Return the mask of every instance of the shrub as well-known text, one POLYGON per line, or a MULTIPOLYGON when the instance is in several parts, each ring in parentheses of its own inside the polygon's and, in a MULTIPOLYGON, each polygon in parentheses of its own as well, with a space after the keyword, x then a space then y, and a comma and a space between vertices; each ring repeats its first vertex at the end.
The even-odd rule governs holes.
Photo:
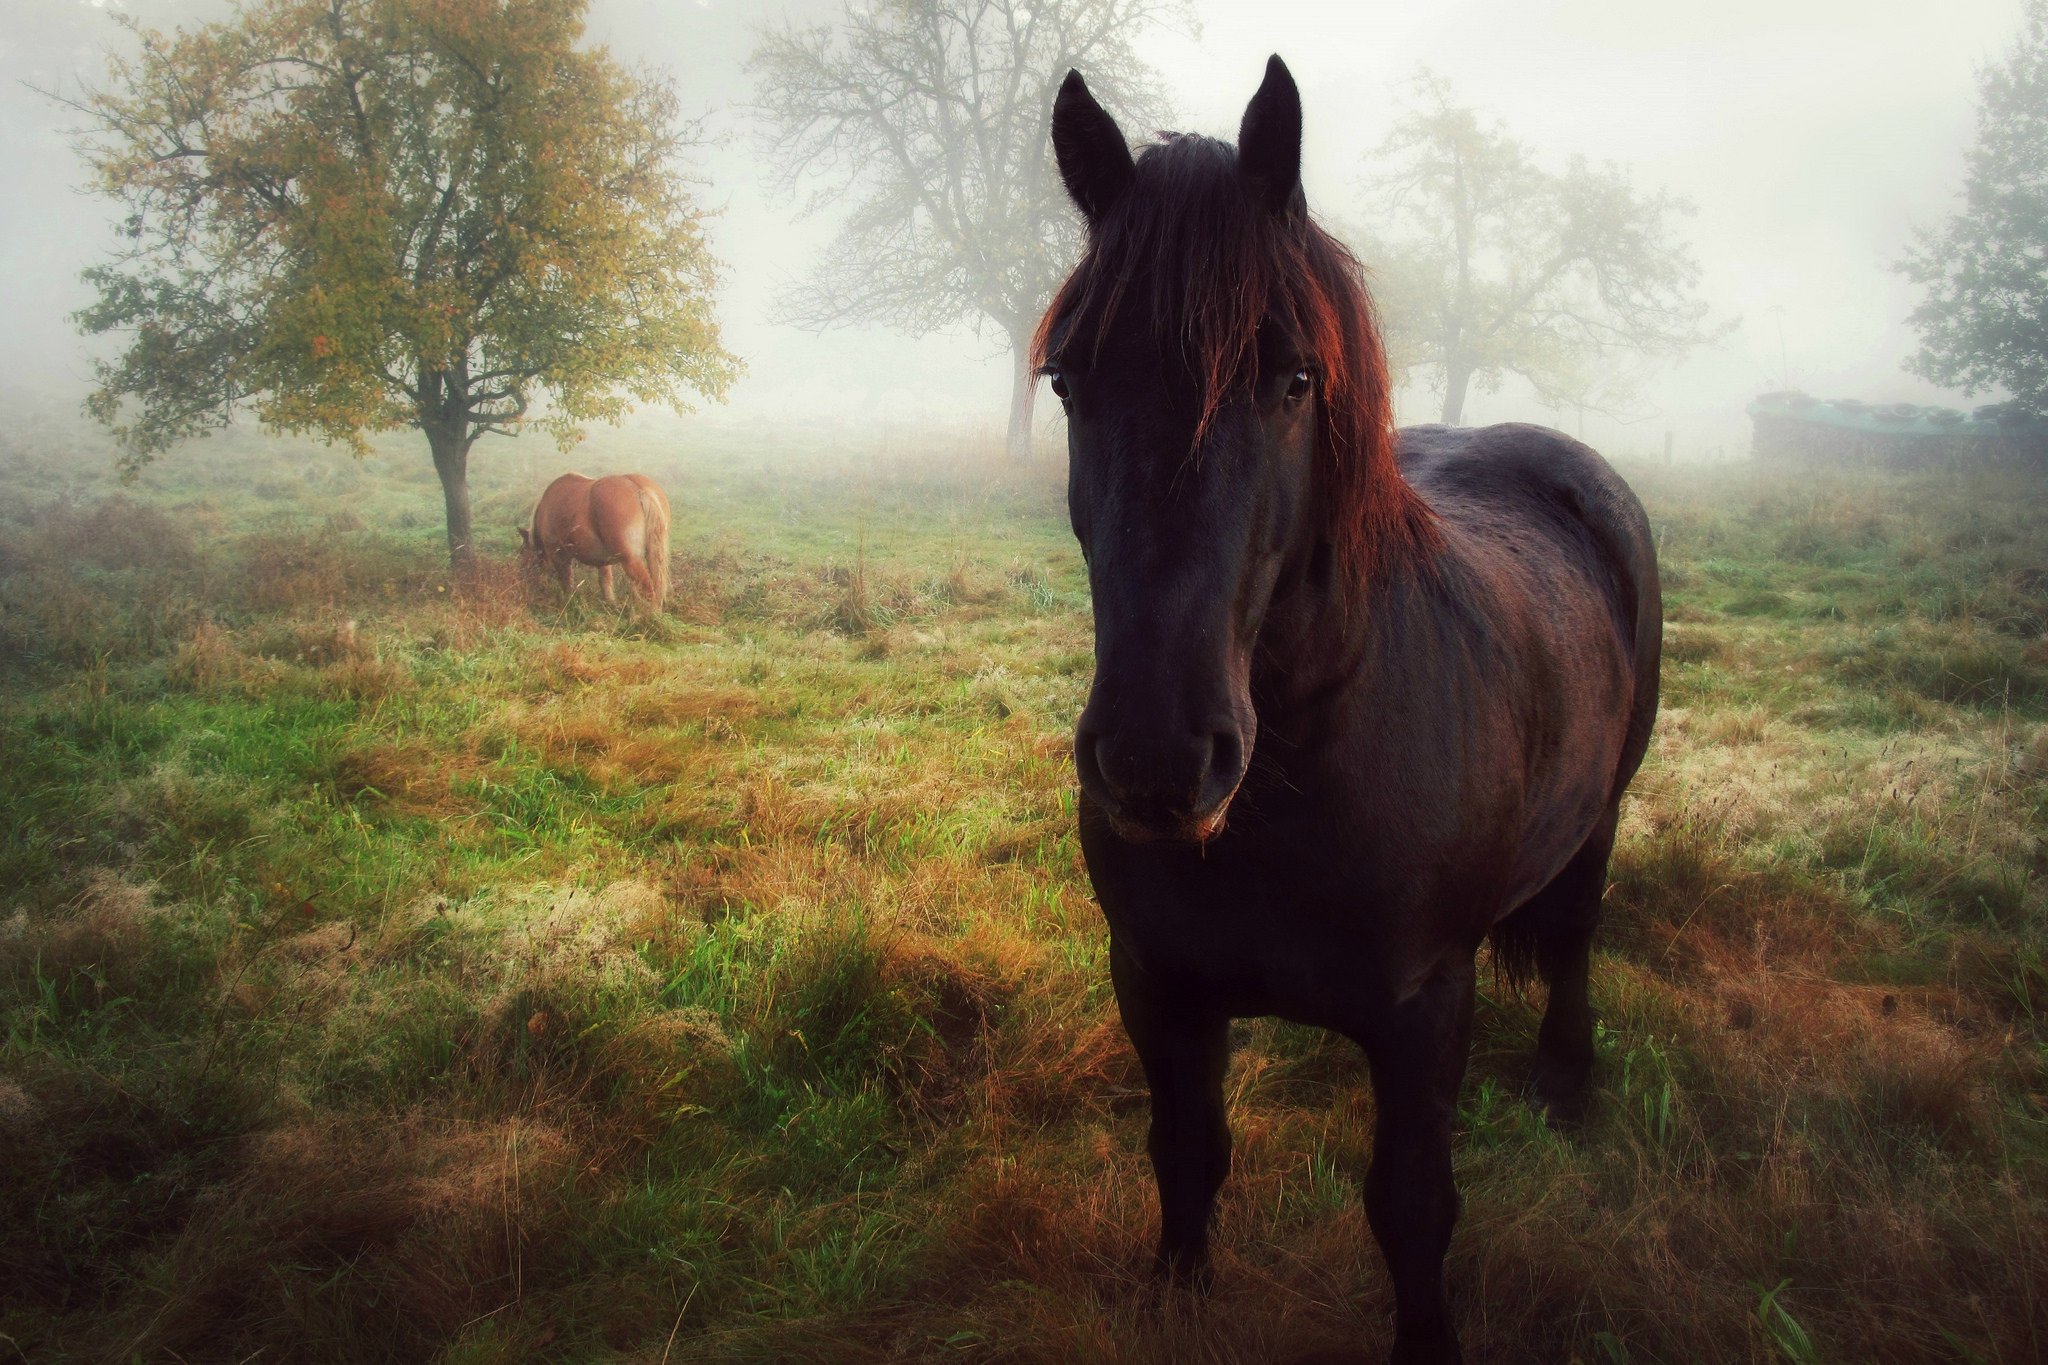
POLYGON ((1667 628, 1663 641, 1663 659, 1671 663, 1685 665, 1722 662, 1728 658, 1731 651, 1725 640, 1710 632, 1694 629, 1674 631, 1667 628))
POLYGON ((33 509, 20 529, 0 534, 0 660, 17 667, 54 664, 75 668, 155 657, 185 638, 204 615, 205 565, 179 521, 159 508, 118 497, 90 504, 52 503, 33 509))
POLYGON ((2013 649, 1994 637, 1966 633, 1946 638, 1876 636, 1837 659, 1836 671, 1844 680, 1864 686, 1901 686, 1936 701, 1975 706, 2031 705, 2048 697, 2048 677, 2018 657, 2013 649))
POLYGON ((1743 594, 1729 601, 1722 608, 1727 614, 1741 616, 1775 615, 1784 613, 1792 603, 1785 594, 1776 591, 1762 590, 1743 594))

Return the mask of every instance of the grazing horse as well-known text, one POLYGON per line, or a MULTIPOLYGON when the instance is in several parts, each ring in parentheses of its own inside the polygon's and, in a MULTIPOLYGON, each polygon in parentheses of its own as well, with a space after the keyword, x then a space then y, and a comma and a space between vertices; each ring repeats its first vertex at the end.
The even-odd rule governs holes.
POLYGON ((1063 182, 1087 222, 1087 251, 1048 309, 1033 350, 1069 418, 1069 513, 1090 574, 1097 668, 1075 738, 1080 845, 1110 932, 1110 972, 1123 1021, 1150 1084, 1150 1153, 1162 1205, 1158 1268, 1177 1284, 1206 1285, 1211 1211, 1231 1158, 1222 1087, 1232 1017, 1275 1016, 1339 1031, 1363 1047, 1379 1114, 1363 1203, 1394 1287, 1396 1361, 1459 1360, 1443 1263, 1460 1206, 1452 1171, 1451 1133, 1469 1046, 1478 948, 1488 936, 1508 977, 1537 970, 1549 989, 1535 1057, 1534 1095, 1560 1125, 1585 1114, 1594 1058, 1588 960, 1622 795, 1644 754, 1656 711, 1662 612, 1653 543, 1642 506, 1601 456, 1559 432, 1527 425, 1391 430, 1387 371, 1359 263, 1309 217, 1299 182, 1302 112, 1296 85, 1275 56, 1231 146, 1202 136, 1167 135, 1137 156, 1074 72, 1055 101, 1051 134, 1063 182))
POLYGON ((660 612, 668 587, 669 504, 658 484, 642 474, 609 475, 594 479, 569 472, 550 483, 535 508, 530 529, 518 527, 529 562, 538 568, 553 567, 565 594, 573 590, 572 565, 577 562, 599 568, 602 596, 607 603, 615 600, 612 567, 619 564, 656 612, 660 612))

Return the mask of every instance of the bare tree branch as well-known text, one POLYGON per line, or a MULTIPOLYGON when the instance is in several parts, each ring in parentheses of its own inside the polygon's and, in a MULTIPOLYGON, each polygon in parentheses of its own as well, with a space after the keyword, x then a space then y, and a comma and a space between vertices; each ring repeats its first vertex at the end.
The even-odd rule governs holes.
MULTIPOLYGON (((963 322, 993 328, 1018 352, 1078 253, 1081 233, 1053 168, 1049 132, 1050 102, 1068 69, 1084 70, 1093 91, 1134 130, 1161 127, 1170 107, 1159 78, 1135 54, 1132 41, 1154 24, 1194 27, 1185 0, 892 0, 867 8, 848 4, 837 28, 781 26, 766 29, 752 58, 761 140, 786 194, 808 187, 803 213, 848 204, 838 233, 808 277, 779 300, 777 320, 810 329, 872 323, 918 335, 963 322)), ((1031 385, 1020 385, 1012 416, 1012 445, 1027 439, 1031 385)))
POLYGON ((1707 305, 1693 297, 1700 271, 1687 246, 1670 235, 1672 221, 1693 211, 1689 203, 1666 193, 1639 194, 1621 169, 1573 158, 1561 174, 1543 171, 1526 147, 1458 102, 1449 84, 1425 71, 1417 77, 1415 103, 1380 149, 1384 170, 1367 180, 1371 220, 1359 233, 1361 254, 1374 269, 1393 358, 1400 370, 1427 369, 1444 398, 1442 421, 1459 422, 1469 388, 1493 392, 1509 374, 1524 379, 1546 405, 1608 408, 1628 400, 1637 375, 1621 358, 1672 358, 1719 337, 1735 324, 1709 322, 1707 305))

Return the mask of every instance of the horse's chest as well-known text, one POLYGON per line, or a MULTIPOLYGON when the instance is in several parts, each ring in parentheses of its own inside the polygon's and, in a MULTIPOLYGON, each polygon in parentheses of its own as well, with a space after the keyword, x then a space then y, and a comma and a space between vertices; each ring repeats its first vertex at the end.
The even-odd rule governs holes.
POLYGON ((1370 858, 1369 838, 1354 839, 1347 857, 1318 856, 1304 848, 1193 851, 1122 844, 1084 832, 1084 845, 1100 901, 1118 945, 1136 964, 1186 998, 1198 998, 1235 1015, 1275 1014, 1342 1027, 1361 998, 1398 999, 1436 961, 1446 937, 1470 936, 1436 917, 1421 919, 1414 912, 1419 883, 1397 860, 1370 858))

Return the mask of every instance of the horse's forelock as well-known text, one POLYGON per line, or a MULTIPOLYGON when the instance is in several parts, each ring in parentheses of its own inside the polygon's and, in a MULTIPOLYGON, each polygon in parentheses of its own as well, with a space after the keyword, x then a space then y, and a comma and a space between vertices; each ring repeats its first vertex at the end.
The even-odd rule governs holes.
POLYGON ((1078 346, 1094 352, 1113 326, 1149 326, 1162 343, 1181 346, 1200 385, 1201 401, 1191 451, 1199 446, 1224 404, 1255 381, 1257 332, 1276 315, 1315 352, 1320 387, 1316 457, 1330 530, 1343 559, 1365 573, 1399 544, 1435 539, 1427 511, 1399 475, 1393 457, 1390 384, 1371 299, 1357 258, 1299 208, 1276 214, 1254 200, 1237 173, 1235 149, 1209 138, 1171 134, 1139 156, 1134 185, 1097 227, 1082 261, 1055 296, 1034 339, 1032 362, 1042 367, 1078 346))

